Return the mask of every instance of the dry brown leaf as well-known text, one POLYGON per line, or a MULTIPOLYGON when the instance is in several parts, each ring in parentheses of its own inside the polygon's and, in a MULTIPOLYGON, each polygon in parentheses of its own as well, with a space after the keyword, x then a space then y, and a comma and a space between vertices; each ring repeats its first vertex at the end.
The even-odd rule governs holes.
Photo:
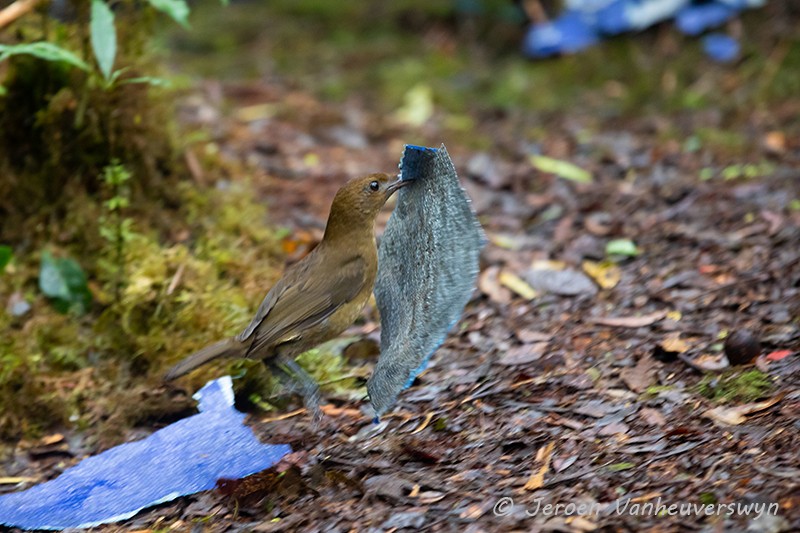
POLYGON ((510 348, 498 361, 499 364, 510 366, 527 364, 540 359, 545 351, 548 344, 547 342, 539 342, 537 343, 527 344, 510 348))
POLYGON ((422 423, 414 430, 409 434, 413 435, 419 433, 425 429, 429 424, 433 418, 434 414, 433 412, 429 412, 426 416, 422 423))
POLYGON ((636 497, 631 498, 630 501, 632 503, 637 503, 646 502, 663 496, 662 492, 650 492, 643 495, 636 497))
POLYGON ((635 367, 630 367, 624 368, 621 372, 621 379, 631 391, 638 393, 643 392, 653 383, 656 365, 655 359, 648 355, 643 355, 638 361, 635 367))
POLYGON ((337 417, 344 416, 352 418, 359 418, 363 416, 360 410, 348 407, 339 407, 335 405, 331 404, 326 404, 319 407, 326 416, 337 417))
POLYGON ((666 313, 662 311, 658 311, 647 315, 628 317, 607 317, 589 318, 587 322, 598 325, 603 325, 613 327, 620 327, 635 328, 648 326, 657 322, 666 316, 666 313))
POLYGON ((580 532, 587 532, 596 530, 599 526, 595 523, 582 516, 571 516, 566 518, 565 523, 573 528, 573 530, 580 532))
MULTIPOLYGON (((297 416, 306 412, 306 408, 302 408, 286 413, 272 417, 261 418, 261 423, 267 423, 271 422, 280 421, 297 416)), ((328 406, 321 406, 321 410, 325 413, 326 407, 328 406)))
POLYGON ((486 504, 480 504, 476 503, 469 505, 463 509, 459 515, 459 518, 472 521, 472 520, 476 520, 482 516, 487 511, 486 504))
POLYGON ((785 134, 781 131, 775 130, 767 133, 762 140, 764 147, 769 151, 775 154, 782 154, 786 149, 787 144, 785 134))
POLYGON ((48 446, 58 444, 64 442, 65 439, 63 435, 59 433, 57 433, 42 438, 38 444, 41 446, 48 446))
POLYGON ((419 493, 417 497, 420 504, 429 505, 435 503, 444 499, 447 494, 442 492, 436 491, 425 491, 419 493))
POLYGON ((622 422, 613 422, 600 428, 598 432, 598 436, 609 436, 621 434, 625 434, 629 431, 630 427, 626 423, 622 422))
POLYGON ((543 332, 536 331, 528 329, 521 329, 516 331, 515 330, 515 335, 520 342, 526 344, 549 341, 552 337, 552 334, 543 332))
POLYGON ((511 292, 500 284, 499 280, 499 276, 501 269, 499 266, 492 266, 487 268, 480 274, 478 282, 479 289, 492 301, 499 304, 508 304, 511 300, 511 292))
POLYGON ((551 270, 545 269, 531 269, 524 274, 526 279, 534 289, 555 294, 564 296, 593 295, 597 293, 598 289, 594 282, 586 275, 582 272, 574 269, 551 270))
POLYGON ((689 350, 690 346, 686 340, 680 338, 679 334, 674 334, 676 335, 671 335, 664 339, 660 344, 661 348, 666 352, 677 353, 683 353, 689 350))
POLYGON ((544 484, 544 477, 549 470, 550 464, 555 443, 551 441, 545 447, 541 448, 537 454, 537 462, 543 462, 542 466, 535 472, 531 476, 524 486, 523 490, 535 490, 541 488, 544 484))
POLYGON ((691 360, 692 366, 697 369, 703 371, 717 371, 722 370, 730 366, 729 362, 723 354, 709 354, 705 353, 691 360))
POLYGON ((647 424, 661 427, 666 424, 666 420, 663 414, 659 411, 655 409, 646 407, 641 409, 639 413, 641 417, 647 424))
POLYGON ((765 401, 728 407, 724 406, 720 406, 707 411, 702 415, 724 425, 739 425, 747 420, 746 416, 753 413, 764 410, 776 404, 783 398, 784 394, 779 394, 773 398, 765 401))

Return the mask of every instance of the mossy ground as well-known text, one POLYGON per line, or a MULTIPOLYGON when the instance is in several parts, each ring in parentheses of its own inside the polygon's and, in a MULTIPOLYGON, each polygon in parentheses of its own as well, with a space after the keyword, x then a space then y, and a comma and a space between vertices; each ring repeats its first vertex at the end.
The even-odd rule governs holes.
POLYGON ((752 402, 768 396, 773 387, 773 383, 768 375, 758 370, 753 369, 745 371, 732 370, 719 375, 710 375, 705 377, 698 383, 697 387, 700 394, 718 403, 752 402))

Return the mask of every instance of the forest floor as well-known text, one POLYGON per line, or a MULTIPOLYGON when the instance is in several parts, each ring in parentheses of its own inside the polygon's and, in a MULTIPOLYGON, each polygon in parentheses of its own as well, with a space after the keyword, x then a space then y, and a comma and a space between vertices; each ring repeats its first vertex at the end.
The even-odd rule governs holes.
MULTIPOLYGON (((239 173, 226 180, 247 179, 268 207, 269 222, 289 229, 282 245, 288 262, 296 261, 320 239, 333 192, 350 176, 395 169, 404 144, 446 145, 489 239, 482 256, 479 286, 460 323, 375 434, 364 434, 372 424, 358 395, 329 391, 324 398, 324 419, 315 426, 303 411, 252 412, 247 421, 263 442, 290 444, 294 452, 273 468, 244 483, 190 496, 144 511, 126 522, 95 528, 100 531, 339 531, 423 529, 437 531, 781 531, 800 530, 800 311, 800 100, 777 101, 737 112, 706 101, 697 109, 598 114, 625 89, 612 80, 599 85, 585 107, 571 104, 550 112, 511 109, 446 112, 420 88, 390 113, 356 93, 331 100, 282 77, 266 75, 250 81, 204 79, 187 92, 178 114, 185 127, 209 132, 209 138, 186 151, 198 187, 217 179, 197 161, 210 149, 239 173), (536 154, 571 163, 590 173, 588 183, 566 180, 544 170, 536 154), (728 504, 776 504, 768 514, 730 512, 728 504), (647 505, 714 505, 676 515, 651 510, 647 505), (546 510, 546 504, 572 504, 579 507, 546 510), (733 332, 745 340, 724 345, 733 332), (741 361, 728 366, 725 352, 741 361)), ((76 451, 70 459, 46 454, 29 461, 31 475, 45 480, 86 454, 76 451)), ((348 335, 377 341, 380 328, 372 305, 348 335)), ((426 38, 441 49, 460 45, 457 37, 434 29, 426 38)), ((355 373, 375 362, 368 342, 365 354, 347 355, 355 373)), ((721 69, 708 74, 716 83, 729 75, 721 69)), ((378 223, 379 234, 391 211, 388 206, 378 223)), ((700 91, 708 79, 699 77, 693 88, 700 91)))
MULTIPOLYGON (((265 530, 325 530, 425 528, 476 531, 512 528, 586 531, 605 526, 634 530, 789 530, 800 526, 797 474, 800 454, 792 445, 800 436, 800 245, 798 146, 788 147, 748 163, 715 157, 705 150, 687 151, 685 143, 658 140, 659 126, 648 118, 591 130, 579 117, 564 116, 561 128, 551 130, 543 153, 580 164, 594 176, 591 184, 577 184, 534 170, 523 142, 501 138, 502 120, 496 123, 498 151, 477 152, 453 143, 447 146, 490 240, 483 254, 479 288, 458 329, 438 352, 431 366, 401 398, 384 431, 372 438, 353 437, 370 424, 362 403, 333 398, 318 428, 303 414, 280 420, 254 417, 250 423, 265 442, 290 443, 295 452, 283 467, 294 474, 279 479, 269 475, 243 489, 242 500, 212 492, 143 514, 131 527, 152 527, 155 517, 190 521, 212 516, 207 525, 265 530), (728 516, 725 506, 718 516, 657 516, 647 511, 616 511, 627 502, 679 504, 778 503, 778 517, 728 516), (761 346, 758 357, 722 370, 724 337, 747 329, 761 346), (548 260, 567 274, 546 293, 529 294, 537 267, 548 260), (547 516, 538 506, 572 503, 599 504, 596 514, 547 516), (607 243, 620 238, 635 242, 638 256, 608 261, 607 243), (494 508, 502 498, 511 498, 515 506, 499 517, 494 508), (726 177, 747 167, 756 175, 726 177), (584 280, 593 271, 601 286, 584 280)), ((222 150, 249 163, 274 221, 307 231, 312 242, 321 235, 331 196, 346 177, 394 167, 402 150, 403 136, 373 136, 329 120, 344 111, 299 93, 261 84, 221 86, 225 101, 234 106, 219 140, 222 150), (265 104, 296 106, 302 122, 270 119, 235 119, 265 104)), ((368 321, 350 332, 375 338, 378 325, 368 321)), ((381 123, 359 108, 367 124, 381 123)), ((303 232, 291 232, 302 243, 303 232)))

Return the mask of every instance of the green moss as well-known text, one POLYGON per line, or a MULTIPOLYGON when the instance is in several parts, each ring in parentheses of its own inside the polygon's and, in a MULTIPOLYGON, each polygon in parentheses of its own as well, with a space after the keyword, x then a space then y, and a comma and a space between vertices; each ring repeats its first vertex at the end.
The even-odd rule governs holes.
MULTIPOLYGON (((23 331, 16 331, 14 335, 3 335, 0 341, 0 441, 16 439, 25 436, 39 436, 43 428, 63 422, 66 418, 66 411, 59 399, 53 383, 39 373, 44 364, 43 356, 40 350, 25 351, 30 337, 23 331)), ((0 315, 0 331, 8 331, 12 328, 7 318, 0 315)), ((33 339, 30 344, 36 345, 40 339, 33 339)))
MULTIPOLYGON (((132 184, 133 198, 141 205, 152 205, 154 199, 175 198, 171 193, 181 163, 174 152, 175 127, 163 117, 172 115, 165 91, 139 83, 118 83, 109 88, 100 82, 99 74, 91 73, 59 63, 19 54, 4 62, 0 83, 5 89, 0 101, 0 171, 4 179, 0 181, 0 231, 7 241, 18 242, 31 238, 26 229, 39 225, 46 231, 67 215, 67 206, 76 195, 97 196, 101 189, 99 177, 103 168, 116 158, 124 162, 137 178, 132 184)), ((115 64, 126 71, 120 78, 128 79, 156 72, 151 55, 144 52, 144 44, 152 27, 149 10, 129 10, 125 4, 117 7, 118 53, 115 64)), ((36 23, 36 17, 26 18, 13 38, 22 43, 45 40, 76 52, 86 62, 94 64, 88 44, 88 25, 81 16, 70 22, 60 22, 44 14, 45 24, 36 23)), ((78 12, 88 10, 89 2, 82 0, 74 2, 78 12)))
POLYGON ((344 337, 332 340, 302 354, 297 358, 297 362, 313 376, 323 389, 337 394, 355 398, 360 398, 364 396, 364 391, 359 386, 359 377, 354 375, 343 354, 344 349, 357 339, 344 337))
POLYGON ((731 370, 720 375, 707 375, 696 386, 700 394, 718 403, 751 402, 767 396, 773 387, 773 383, 768 375, 758 370, 751 370, 744 372, 731 370))
MULTIPOLYGON (((86 271, 95 304, 85 317, 57 314, 37 288, 39 253, 28 248, 15 248, 14 262, 0 277, 0 301, 5 301, 12 292, 19 291, 34 305, 29 315, 15 318, 0 309, 0 414, 0 440, 31 434, 71 418, 90 432, 103 432, 112 441, 138 419, 124 405, 148 402, 150 415, 166 406, 142 397, 143 391, 154 389, 167 367, 208 343, 233 334, 245 326, 265 294, 280 275, 283 262, 278 238, 267 222, 266 210, 248 183, 234 183, 226 190, 180 186, 175 193, 182 207, 176 211, 159 211, 155 221, 154 212, 130 210, 131 228, 123 242, 101 238, 104 201, 85 194, 70 198, 69 255, 76 258, 86 271), (124 275, 117 297, 114 292, 118 281, 114 267, 118 244, 122 244, 124 275), (169 226, 174 232, 163 237, 160 227, 169 226), (75 381, 85 382, 86 386, 73 393, 75 381), (60 387, 65 380, 73 386, 60 387)), ((259 389, 259 394, 269 394, 271 378, 260 370, 247 372, 248 379, 237 380, 237 387, 259 389)), ((199 387, 207 378, 222 374, 230 360, 189 375, 185 382, 190 387, 199 387)))

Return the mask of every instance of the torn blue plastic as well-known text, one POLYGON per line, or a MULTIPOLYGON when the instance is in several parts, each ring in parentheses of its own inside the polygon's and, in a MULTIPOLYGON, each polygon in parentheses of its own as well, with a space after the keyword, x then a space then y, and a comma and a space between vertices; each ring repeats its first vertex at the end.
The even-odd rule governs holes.
POLYGON ((689 2, 685 0, 615 0, 598 14, 598 25, 601 31, 612 35, 629 31, 639 31, 670 18, 681 8, 689 2))
POLYGON ((739 57, 740 47, 738 41, 724 34, 709 34, 703 38, 702 42, 705 53, 718 62, 729 62, 733 61, 739 57))
MULTIPOLYGON (((523 41, 523 52, 532 57, 545 57, 566 53, 575 53, 596 43, 603 37, 633 31, 639 31, 660 22, 674 18, 679 31, 691 35, 697 35, 711 28, 722 25, 743 10, 763 6, 767 0, 567 0, 565 9, 560 16, 551 21, 531 25, 523 41)), ((708 53, 712 58, 729 56, 725 54, 708 53)))
POLYGON ((678 12, 675 22, 678 29, 682 32, 688 35, 698 35, 710 28, 720 26, 735 16, 737 9, 719 2, 712 2, 710 3, 687 7, 678 12))
POLYGON ((405 150, 405 154, 400 164, 400 175, 402 180, 413 180, 420 177, 422 168, 438 151, 436 148, 412 145, 406 145, 405 150))
POLYGON ((483 233, 444 146, 437 149, 407 145, 400 164, 402 178, 415 180, 410 185, 400 190, 398 202, 391 216, 381 241, 375 290, 376 301, 381 317, 381 354, 374 371, 367 384, 370 400, 378 417, 392 406, 400 392, 412 383, 444 340, 448 332, 457 322, 473 291, 478 273, 478 258, 485 241, 483 233))
POLYGON ((534 25, 525 36, 522 47, 524 53, 533 57, 547 57, 563 53, 574 53, 596 44, 599 40, 597 31, 584 15, 575 11, 566 11, 558 18, 550 22, 534 25))
POLYGON ((288 445, 262 444, 243 422, 245 415, 235 410, 230 375, 208 383, 193 396, 199 401, 200 413, 167 426, 142 440, 121 445, 89 458, 66 470, 57 478, 20 492, 0 496, 0 525, 29 529, 87 528, 130 518, 142 509, 214 487, 219 478, 238 479, 271 467, 292 450, 288 445))

